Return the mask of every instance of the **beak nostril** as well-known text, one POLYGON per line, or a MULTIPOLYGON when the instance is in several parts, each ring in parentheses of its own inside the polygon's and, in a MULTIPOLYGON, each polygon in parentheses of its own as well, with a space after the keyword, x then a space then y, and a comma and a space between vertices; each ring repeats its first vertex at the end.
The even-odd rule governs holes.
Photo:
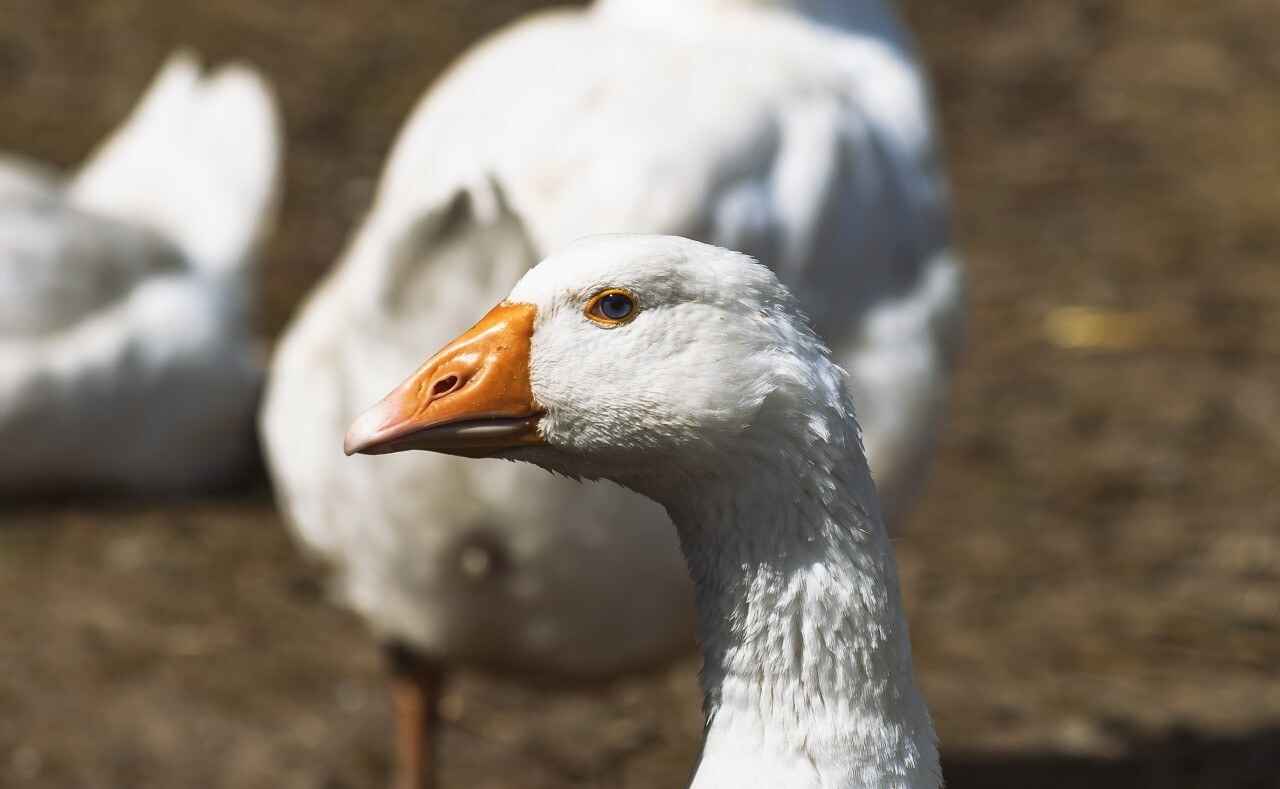
POLYGON ((440 397, 449 393, 456 389, 459 383, 459 379, 457 375, 450 374, 436 381, 431 389, 431 395, 432 399, 440 397))

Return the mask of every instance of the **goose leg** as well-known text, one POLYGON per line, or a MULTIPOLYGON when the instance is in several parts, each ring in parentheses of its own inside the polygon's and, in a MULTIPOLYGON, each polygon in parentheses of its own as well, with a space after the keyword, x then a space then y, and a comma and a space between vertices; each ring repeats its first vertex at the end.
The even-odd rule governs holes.
POLYGON ((434 789, 436 771, 434 749, 437 699, 440 685, 440 667, 402 644, 394 643, 384 647, 392 682, 393 701, 396 719, 397 751, 395 789, 434 789))

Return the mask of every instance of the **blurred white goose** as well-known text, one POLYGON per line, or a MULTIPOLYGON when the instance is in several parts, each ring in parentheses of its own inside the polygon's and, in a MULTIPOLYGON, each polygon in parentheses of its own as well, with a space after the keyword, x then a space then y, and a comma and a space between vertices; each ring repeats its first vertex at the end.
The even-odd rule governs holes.
MULTIPOLYGON (((742 250, 770 265, 797 294, 853 379, 871 461, 890 513, 900 513, 920 480, 938 431, 961 312, 961 277, 951 240, 926 85, 897 15, 878 0, 601 0, 593 8, 535 14, 471 50, 429 93, 407 123, 388 161, 373 208, 335 270, 312 297, 280 342, 261 422, 281 502, 300 540, 337 566, 342 595, 394 649, 403 745, 428 729, 416 711, 430 710, 437 665, 458 662, 582 676, 608 674, 667 657, 688 644, 692 618, 688 584, 678 550, 659 507, 614 485, 582 486, 510 464, 468 464, 429 454, 343 463, 338 437, 363 405, 395 383, 424 350, 466 328, 477 306, 500 299, 508 283, 551 250, 584 233, 627 231, 680 234, 742 250)), ((403 786, 429 781, 401 775, 403 786)))
POLYGON ((707 724, 693 789, 866 789, 936 789, 941 783, 935 736, 916 681, 895 566, 843 376, 785 288, 768 269, 737 253, 670 236, 607 235, 580 239, 530 271, 498 306, 356 421, 345 439, 347 452, 384 453, 418 448, 457 455, 525 460, 570 477, 608 478, 663 504, 675 524, 696 589, 707 724))
POLYGON ((251 351, 249 262, 253 248, 273 212, 278 186, 281 139, 273 97, 261 77, 243 66, 231 66, 205 77, 191 54, 171 56, 131 115, 79 170, 64 181, 20 160, 0 159, 0 491, 22 493, 72 486, 172 491, 223 484, 242 472, 255 451, 252 422, 262 378, 251 351))

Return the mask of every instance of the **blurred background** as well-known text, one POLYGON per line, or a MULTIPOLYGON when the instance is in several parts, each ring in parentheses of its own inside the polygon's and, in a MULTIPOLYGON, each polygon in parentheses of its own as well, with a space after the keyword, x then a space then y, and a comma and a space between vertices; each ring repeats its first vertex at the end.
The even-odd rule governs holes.
MULTIPOLYGON (((1280 787, 1280 139, 1280 5, 1270 0, 907 1, 903 7, 934 75, 971 288, 971 341, 959 372, 948 433, 925 496, 896 542, 921 681, 938 727, 949 785, 968 787, 1280 787)), ((150 501, 122 498, 49 499, 0 504, 0 787, 358 787, 383 785, 390 766, 389 707, 377 652, 356 619, 327 602, 322 571, 301 559, 283 531, 265 481, 230 496, 150 501)), ((186 43, 210 61, 243 57, 275 83, 287 123, 287 179, 281 222, 260 267, 260 328, 268 341, 331 262, 367 204, 394 132, 435 74, 476 38, 541 1, 368 0, 364 3, 134 0, 4 0, 0 30, 0 147, 63 167, 73 165, 124 116, 168 52, 186 43)), ((701 731, 696 655, 666 670, 593 688, 539 688, 475 673, 454 678, 444 702, 444 787, 678 787, 687 775, 701 731)))

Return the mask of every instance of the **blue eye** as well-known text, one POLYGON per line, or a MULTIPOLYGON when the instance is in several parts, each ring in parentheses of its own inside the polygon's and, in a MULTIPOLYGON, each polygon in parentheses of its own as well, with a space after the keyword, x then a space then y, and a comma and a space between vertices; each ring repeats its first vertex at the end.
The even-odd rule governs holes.
POLYGON ((604 317, 614 320, 621 320, 630 315, 633 309, 633 301, 627 296, 620 293, 610 293, 602 297, 599 302, 600 310, 604 317))
POLYGON ((586 311, 587 316, 599 322, 610 324, 620 324, 633 316, 636 310, 635 302, 631 295, 623 291, 614 289, 605 291, 597 295, 590 303, 586 311))

